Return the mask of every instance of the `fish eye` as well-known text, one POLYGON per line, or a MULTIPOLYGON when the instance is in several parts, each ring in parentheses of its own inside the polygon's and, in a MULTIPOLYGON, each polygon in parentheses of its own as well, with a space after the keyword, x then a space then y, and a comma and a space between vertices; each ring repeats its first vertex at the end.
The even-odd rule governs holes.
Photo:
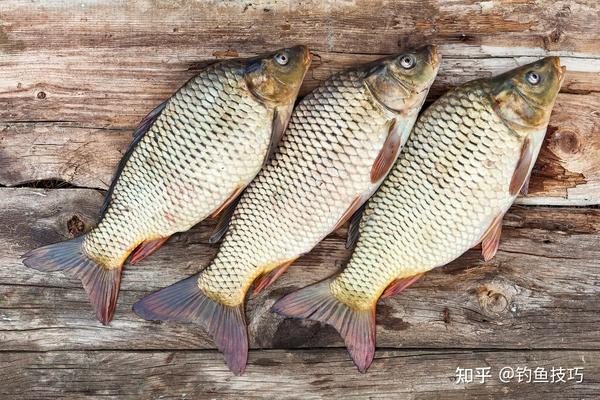
POLYGON ((539 74, 533 71, 528 71, 530 72, 527 72, 525 77, 528 83, 532 85, 536 85, 540 83, 541 78, 539 74))
POLYGON ((415 66, 416 62, 415 58, 413 56, 409 55, 405 55, 401 57, 400 61, 400 65, 405 69, 411 69, 415 66))
POLYGON ((283 66, 287 64, 289 60, 289 59, 286 54, 281 53, 277 53, 274 58, 278 64, 283 66))

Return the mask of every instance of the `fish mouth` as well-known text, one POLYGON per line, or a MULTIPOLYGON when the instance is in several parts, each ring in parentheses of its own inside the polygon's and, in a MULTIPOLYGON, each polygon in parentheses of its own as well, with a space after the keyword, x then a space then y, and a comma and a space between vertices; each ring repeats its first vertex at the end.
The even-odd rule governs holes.
POLYGON ((306 67, 310 65, 312 61, 313 55, 310 51, 308 47, 304 45, 303 45, 298 46, 302 49, 302 64, 305 68, 306 67))
POLYGON ((438 50, 436 45, 429 45, 425 47, 428 50, 429 54, 429 61, 430 65, 435 66, 439 65, 441 61, 441 56, 438 50))
POLYGON ((553 57, 549 57, 551 60, 552 66, 556 72, 559 82, 562 83, 564 79, 565 74, 567 70, 566 66, 562 66, 560 62, 560 57, 554 56, 553 57))

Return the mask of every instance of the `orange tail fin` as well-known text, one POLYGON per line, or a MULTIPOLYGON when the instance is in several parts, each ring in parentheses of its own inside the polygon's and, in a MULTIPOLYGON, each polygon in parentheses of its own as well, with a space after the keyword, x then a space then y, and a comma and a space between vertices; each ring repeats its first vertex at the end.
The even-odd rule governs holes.
POLYGON ((243 304, 233 307, 222 304, 211 299, 202 292, 197 283, 198 275, 195 275, 145 297, 133 305, 133 311, 145 320, 159 320, 198 323, 208 331, 218 348, 224 355, 227 365, 234 374, 239 375, 244 371, 247 362, 248 348, 248 339, 243 304))
POLYGON ((375 349, 375 305, 369 310, 355 310, 335 298, 330 291, 330 279, 318 283, 299 290, 285 296, 274 304, 272 310, 284 316, 299 318, 305 318, 322 322, 332 325, 340 333, 355 364, 361 373, 365 373, 373 360, 375 349))
POLYGON ((28 267, 45 272, 63 271, 71 274, 81 279, 85 290, 90 300, 99 321, 105 325, 111 320, 116 306, 116 302, 119 290, 122 267, 109 269, 97 263, 84 254, 81 247, 84 236, 72 240, 50 245, 33 250, 23 256, 23 263, 28 267))

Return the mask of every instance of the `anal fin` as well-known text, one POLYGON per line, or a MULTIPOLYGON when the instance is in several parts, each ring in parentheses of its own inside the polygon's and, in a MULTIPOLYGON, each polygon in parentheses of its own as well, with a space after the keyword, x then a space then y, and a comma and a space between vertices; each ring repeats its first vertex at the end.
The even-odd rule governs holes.
POLYGON ((171 236, 152 240, 145 241, 134 251, 130 257, 129 262, 132 266, 133 265, 149 256, 158 250, 171 236))
POLYGON ((261 276, 255 280, 255 285, 253 291, 253 296, 255 296, 275 282, 282 274, 286 272, 293 262, 297 260, 297 257, 283 263, 274 269, 267 273, 261 276))
POLYGON ((393 297, 397 295, 401 292, 420 279, 424 274, 418 274, 413 276, 397 279, 392 282, 385 290, 381 296, 381 298, 393 297))

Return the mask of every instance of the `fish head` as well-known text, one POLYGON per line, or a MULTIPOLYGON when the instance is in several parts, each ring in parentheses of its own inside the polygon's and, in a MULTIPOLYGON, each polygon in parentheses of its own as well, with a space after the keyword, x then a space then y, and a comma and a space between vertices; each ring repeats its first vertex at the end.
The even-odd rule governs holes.
POLYGON ((433 44, 416 49, 411 49, 396 55, 379 60, 369 65, 368 74, 365 80, 367 86, 376 100, 388 109, 397 113, 406 114, 419 111, 436 76, 441 62, 441 57, 433 44))
POLYGON ((274 105, 282 105, 294 102, 304 77, 311 63, 312 57, 307 47, 302 45, 293 47, 280 49, 272 53, 249 60, 244 69, 245 81, 253 95, 262 102, 274 105))
POLYGON ((503 120, 514 128, 520 130, 538 130, 547 126, 554 103, 564 78, 566 67, 560 65, 560 57, 547 57, 533 63, 522 66, 490 79, 492 101, 496 111, 503 120))

